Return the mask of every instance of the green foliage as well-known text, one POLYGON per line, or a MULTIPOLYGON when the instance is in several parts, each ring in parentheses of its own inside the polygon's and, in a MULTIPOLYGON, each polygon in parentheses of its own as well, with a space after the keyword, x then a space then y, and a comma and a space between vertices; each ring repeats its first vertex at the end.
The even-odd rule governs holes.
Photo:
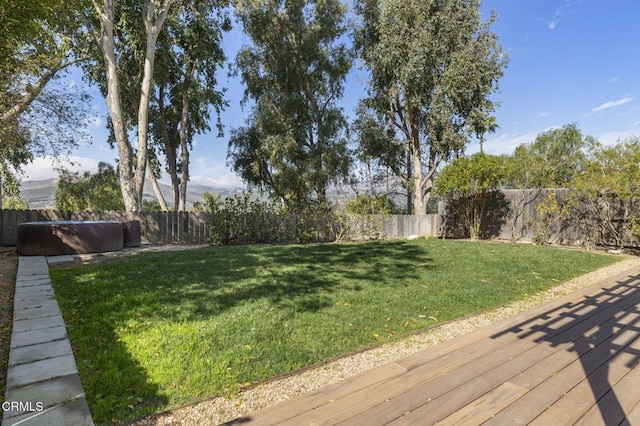
POLYGON ((364 194, 357 194, 355 198, 348 201, 345 207, 345 211, 349 214, 364 215, 389 214, 399 214, 400 210, 392 200, 387 195, 381 194, 368 195, 364 194))
POLYGON ((2 208, 9 210, 25 210, 29 209, 29 205, 27 201, 21 198, 17 195, 10 195, 12 196, 5 197, 2 201, 2 208))
POLYGON ((377 345, 392 343, 428 328, 499 307, 552 287, 564 281, 619 260, 612 256, 546 247, 424 239, 413 241, 386 241, 355 244, 325 244, 216 247, 178 252, 141 253, 131 257, 120 257, 91 265, 51 267, 51 277, 74 351, 82 383, 96 424, 126 423, 144 416, 212 397, 234 393, 248 382, 255 383, 377 345))
POLYGON ((461 219, 471 238, 476 240, 480 235, 482 222, 486 215, 492 199, 493 193, 506 181, 506 165, 504 157, 478 153, 468 157, 460 157, 442 169, 436 181, 436 190, 438 194, 448 197, 451 206, 455 204, 461 219))
POLYGON ((0 1, 0 26, 2 33, 0 40, 0 175, 1 195, 3 191, 14 195, 19 176, 11 173, 17 171, 37 155, 64 155, 84 136, 85 117, 84 110, 79 104, 85 101, 85 95, 73 88, 56 84, 56 76, 75 61, 70 52, 71 34, 78 25, 74 19, 73 6, 61 0, 35 0, 31 1, 0 1))
POLYGON ((361 194, 357 194, 355 198, 347 202, 342 212, 334 209, 332 218, 333 224, 333 233, 335 241, 375 240, 383 237, 383 226, 386 219, 390 214, 398 214, 399 210, 395 204, 388 196, 381 194, 369 195, 361 194))
POLYGON ((515 188, 569 188, 573 186, 573 182, 585 168, 592 154, 598 147, 598 142, 592 137, 588 136, 584 137, 575 124, 569 124, 559 129, 555 129, 539 134, 532 144, 518 146, 510 160, 510 168, 509 185, 515 188))
POLYGON ((323 202, 310 202, 304 209, 292 210, 285 206, 273 202, 257 199, 245 193, 223 198, 218 194, 204 193, 204 202, 195 204, 193 211, 202 214, 212 233, 212 243, 222 245, 234 243, 302 242, 314 242, 331 240, 335 237, 333 227, 335 214, 332 208, 323 202))
POLYGON ((157 201, 151 200, 143 200, 142 212, 147 213, 163 211, 160 205, 157 201))
POLYGON ((346 132, 346 120, 337 102, 342 96, 344 82, 352 64, 352 55, 342 39, 348 30, 345 21, 346 8, 340 0, 323 0, 301 1, 268 0, 262 2, 236 1, 236 14, 252 44, 241 49, 236 59, 236 68, 246 86, 244 102, 253 102, 252 112, 246 126, 234 130, 230 139, 228 156, 233 169, 249 184, 267 191, 276 199, 297 210, 314 201, 325 202, 328 184, 347 178, 349 165, 346 132))
POLYGON ((117 176, 115 169, 108 163, 100 162, 97 173, 93 174, 86 172, 82 175, 64 170, 60 170, 60 177, 56 194, 56 206, 58 210, 77 211, 82 211, 86 210, 95 211, 119 211, 124 210, 124 203, 117 176))
POLYGON ((640 138, 630 138, 609 147, 601 147, 595 152, 591 161, 587 163, 585 169, 573 183, 574 189, 574 205, 578 208, 585 205, 587 215, 592 222, 592 226, 598 227, 601 244, 612 245, 618 248, 622 248, 629 237, 634 237, 637 244, 640 237, 637 224, 640 219, 640 138))
POLYGON ((556 236, 561 230, 569 216, 570 208, 570 204, 565 200, 559 200, 555 192, 550 192, 541 203, 536 206, 536 211, 539 216, 535 224, 535 234, 533 238, 534 243, 543 245, 553 243, 556 236))
POLYGON ((282 227, 283 223, 280 219, 281 212, 274 203, 258 200, 245 193, 223 198, 218 194, 205 193, 203 203, 194 205, 194 211, 204 214, 204 219, 208 224, 212 234, 212 243, 224 245, 236 242, 264 243, 268 242, 286 240, 286 232, 282 227))
POLYGON ((379 157, 383 163, 398 175, 406 187, 412 191, 414 214, 424 214, 433 186, 436 171, 442 162, 463 151, 472 134, 482 135, 496 126, 490 119, 494 106, 489 97, 498 87, 497 81, 502 75, 508 58, 497 42, 497 37, 489 28, 496 18, 493 14, 487 22, 480 21, 479 0, 447 0, 443 1, 405 0, 361 0, 356 3, 356 11, 361 19, 355 34, 356 49, 371 73, 369 96, 360 107, 361 130, 360 143, 365 145, 362 151, 379 157))

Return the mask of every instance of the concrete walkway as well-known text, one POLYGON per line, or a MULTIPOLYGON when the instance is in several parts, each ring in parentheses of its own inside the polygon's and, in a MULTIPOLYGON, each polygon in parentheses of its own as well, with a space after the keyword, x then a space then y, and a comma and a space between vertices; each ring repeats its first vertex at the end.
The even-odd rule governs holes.
POLYGON ((35 257, 20 257, 17 275, 14 302, 13 329, 11 339, 2 424, 6 426, 13 425, 94 425, 93 421, 90 413, 60 309, 54 294, 48 270, 47 258, 41 256, 35 257))

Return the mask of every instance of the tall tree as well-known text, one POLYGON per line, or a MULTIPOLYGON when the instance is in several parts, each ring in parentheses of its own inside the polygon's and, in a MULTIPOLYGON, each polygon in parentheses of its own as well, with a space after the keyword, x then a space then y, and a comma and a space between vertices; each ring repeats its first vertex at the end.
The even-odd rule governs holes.
POLYGON ((55 83, 62 71, 84 59, 82 52, 74 57, 70 48, 73 42, 72 35, 80 24, 75 20, 71 4, 60 0, 35 0, 27 2, 0 2, 0 26, 3 30, 3 35, 0 39, 0 209, 3 189, 16 193, 18 180, 14 172, 37 155, 59 155, 67 153, 81 135, 79 131, 83 128, 84 115, 77 103, 85 101, 83 94, 55 83))
POLYGON ((592 136, 583 136, 576 124, 570 124, 557 129, 553 129, 539 134, 531 144, 517 147, 511 159, 511 186, 519 188, 572 188, 573 182, 586 167, 594 152, 598 149, 599 144, 592 136))
POLYGON ((118 151, 120 183, 126 211, 141 211, 143 188, 147 163, 149 120, 149 105, 153 92, 153 77, 156 53, 157 41, 172 6, 175 0, 145 0, 141 2, 109 0, 91 0, 91 7, 82 11, 87 32, 99 48, 103 66, 101 75, 94 69, 87 74, 95 81, 105 81, 103 88, 113 134, 118 151), (135 91, 128 92, 137 95, 135 99, 137 114, 135 121, 135 128, 137 135, 135 146, 129 139, 127 117, 123 100, 124 89, 121 72, 124 65, 123 61, 138 45, 134 42, 141 37, 143 48, 132 53, 140 56, 142 67, 138 70, 141 76, 136 82, 135 91))
POLYGON ((236 15, 253 44, 242 48, 235 63, 246 86, 245 100, 254 102, 251 116, 246 126, 233 131, 229 144, 229 156, 232 167, 248 183, 266 190, 290 206, 299 207, 315 200, 324 201, 329 184, 348 176, 349 158, 346 141, 346 120, 336 102, 343 96, 343 85, 352 64, 352 55, 341 39, 347 30, 345 22, 346 7, 338 0, 276 0, 242 1, 236 2, 236 15))
POLYGON ((210 108, 215 109, 218 115, 217 127, 221 136, 222 128, 219 117, 221 110, 226 104, 221 91, 217 89, 218 82, 215 74, 225 63, 226 58, 221 47, 223 32, 230 30, 230 21, 225 8, 229 4, 228 0, 202 0, 185 7, 181 7, 169 16, 166 25, 166 30, 159 39, 155 77, 157 88, 151 107, 151 132, 155 144, 164 155, 165 159, 166 169, 171 179, 173 190, 173 208, 183 212, 186 208, 187 183, 189 178, 190 147, 195 134, 211 130, 210 108))
MULTIPOLYGON (((497 83, 507 63, 507 57, 498 44, 497 37, 489 28, 496 18, 494 14, 483 24, 479 10, 480 0, 358 0, 355 8, 361 20, 355 36, 355 44, 361 58, 370 71, 369 94, 363 105, 382 128, 392 129, 394 151, 400 145, 406 159, 403 170, 396 166, 396 172, 412 194, 413 214, 426 214, 426 206, 432 191, 436 171, 442 162, 463 151, 472 134, 481 135, 490 130, 488 118, 495 108, 488 96, 497 89, 497 83)), ((395 154, 394 160, 398 165, 399 157, 395 154)))

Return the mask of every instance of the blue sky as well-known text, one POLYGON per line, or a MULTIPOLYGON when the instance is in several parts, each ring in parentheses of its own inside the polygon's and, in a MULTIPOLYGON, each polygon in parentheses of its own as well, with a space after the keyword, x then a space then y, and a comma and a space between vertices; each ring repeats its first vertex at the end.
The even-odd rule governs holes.
MULTIPOLYGON (((492 27, 504 49, 509 52, 510 62, 500 83, 499 91, 491 98, 500 104, 495 113, 499 129, 493 134, 488 135, 484 150, 493 154, 512 153, 517 145, 532 142, 539 133, 575 122, 585 135, 592 135, 605 144, 615 143, 618 139, 640 134, 640 27, 636 24, 640 16, 640 0, 618 0, 607 2, 600 0, 485 0, 482 5, 483 16, 488 17, 492 10, 498 14, 498 20, 492 27)), ((239 107, 243 89, 239 80, 227 77, 226 71, 221 73, 220 84, 227 87, 227 96, 230 106, 222 115, 226 135, 218 139, 214 133, 196 136, 191 158, 192 182, 219 186, 241 183, 225 164, 229 131, 242 125, 250 110, 239 107)), ((106 144, 104 101, 93 88, 89 91, 97 95, 89 109, 99 115, 91 121, 89 130, 93 140, 91 145, 84 145, 75 150, 72 157, 82 170, 96 171, 98 160, 114 163, 118 153, 106 144)), ((349 77, 341 105, 347 114, 352 115, 358 100, 364 96, 362 74, 357 63, 349 77)), ((37 159, 27 170, 25 179, 40 179, 55 176, 51 159, 37 159)), ((231 59, 239 47, 248 41, 237 28, 225 38, 225 50, 231 59)), ((478 143, 472 142, 467 149, 468 154, 478 151, 478 143)))

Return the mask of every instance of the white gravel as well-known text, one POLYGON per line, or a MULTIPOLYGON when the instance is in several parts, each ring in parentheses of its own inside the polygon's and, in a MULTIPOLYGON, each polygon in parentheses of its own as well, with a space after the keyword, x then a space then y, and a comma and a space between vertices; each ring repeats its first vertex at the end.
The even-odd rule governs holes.
POLYGON ((421 334, 413 336, 395 344, 387 345, 352 355, 284 377, 273 380, 243 391, 234 399, 217 397, 192 405, 178 408, 137 421, 133 425, 188 425, 219 424, 240 417, 269 406, 355 375, 379 366, 408 356, 426 348, 468 333, 475 329, 509 317, 576 290, 640 265, 640 257, 630 257, 615 264, 576 278, 545 292, 483 314, 441 325, 421 334))

